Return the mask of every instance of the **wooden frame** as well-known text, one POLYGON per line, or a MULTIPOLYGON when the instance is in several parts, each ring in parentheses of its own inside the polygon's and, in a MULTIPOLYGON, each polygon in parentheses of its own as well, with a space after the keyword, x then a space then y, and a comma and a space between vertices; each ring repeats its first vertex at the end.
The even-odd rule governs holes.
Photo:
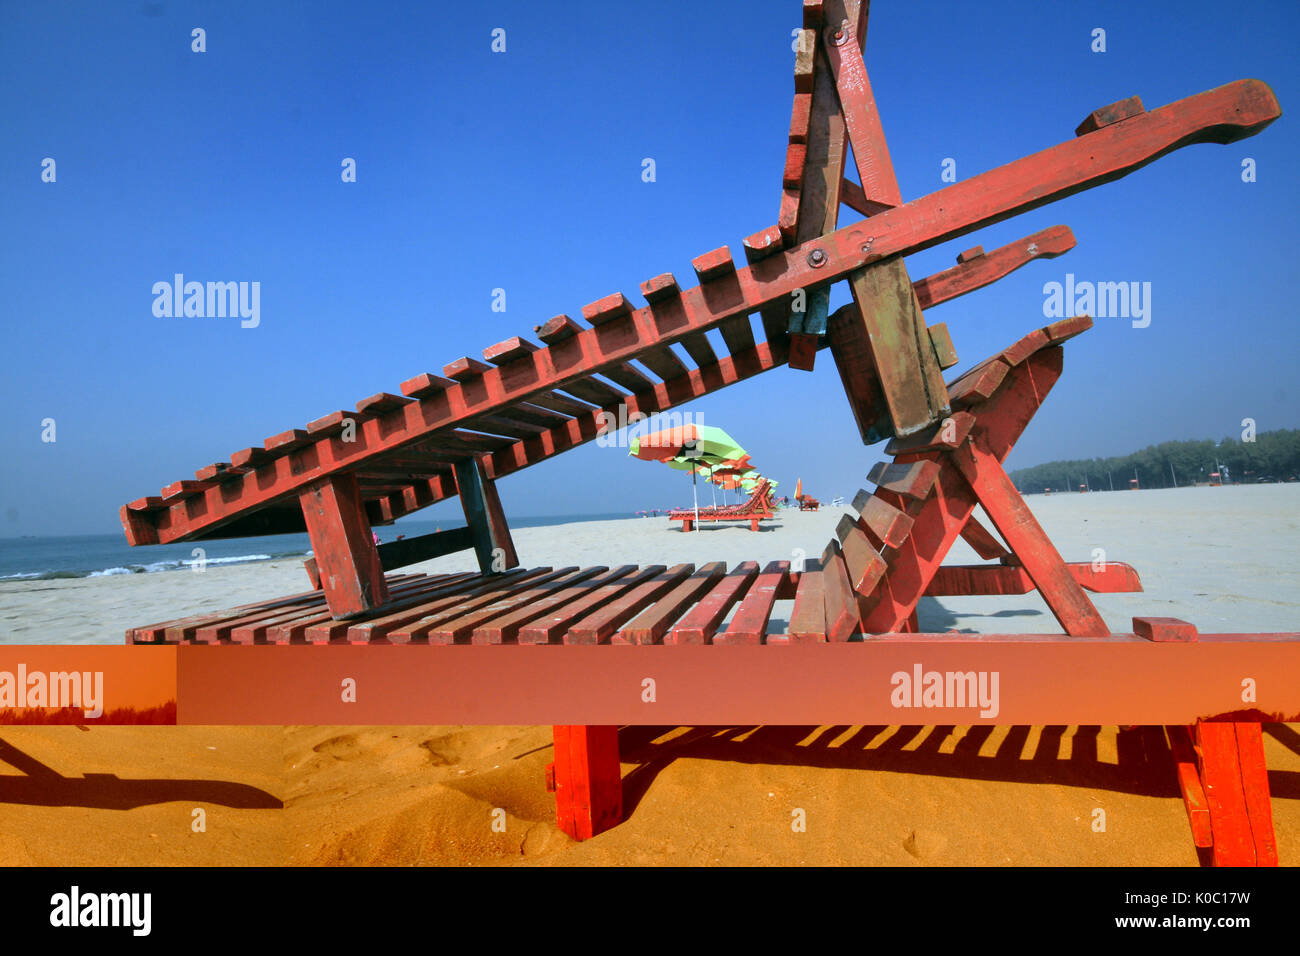
MULTIPOLYGON (((307 529, 315 551, 315 592, 130 630, 135 643, 495 643, 780 644, 861 640, 923 643, 915 607, 924 594, 1040 593, 1065 631, 1064 641, 1112 636, 1085 592, 1140 590, 1136 572, 1124 565, 1065 564, 1004 472, 1002 462, 1062 371, 1062 343, 1092 325, 1084 316, 1043 327, 946 385, 940 373, 957 362, 947 327, 926 325, 923 310, 984 286, 1033 259, 1059 255, 1074 244, 1068 228, 1057 226, 987 254, 977 245, 942 273, 913 283, 903 257, 1124 175, 1190 143, 1229 143, 1257 133, 1281 114, 1270 88, 1245 79, 1148 111, 1136 96, 1091 112, 1070 140, 903 204, 861 51, 867 24, 866 0, 806 0, 778 222, 744 239, 746 266, 737 266, 725 245, 692 260, 698 285, 683 289, 670 273, 642 282, 643 307, 617 292, 586 305, 582 322, 560 315, 534 328, 542 346, 517 337, 401 383, 401 395, 381 393, 231 455, 120 509, 123 528, 132 546, 307 529), (520 570, 494 481, 598 437, 606 412, 658 412, 783 365, 811 370, 817 348, 829 345, 864 444, 890 437, 887 462, 812 567, 738 565, 520 570), (402 547, 376 546, 370 529, 459 493, 469 528, 402 547), (384 576, 398 562, 473 544, 480 574, 384 576), (959 536, 995 565, 944 567, 941 562, 959 536), (847 279, 854 303, 828 316, 829 286, 847 279), (769 628, 774 602, 794 599, 789 627, 778 633, 769 628), (1002 541, 972 518, 976 504, 984 507, 1002 541), (729 353, 719 357, 703 333, 717 328, 729 353), (758 313, 767 341, 755 340, 748 316, 758 313), (841 204, 867 218, 840 226, 841 204), (849 146, 859 182, 844 179, 849 146), (696 365, 689 368, 669 346, 680 345, 696 365), (796 293, 808 299, 802 314, 791 310, 796 293)), ((1258 723, 1202 723, 1168 730, 1195 840, 1221 863, 1276 863, 1258 723)), ((562 830, 588 839, 622 819, 616 727, 556 726, 556 760, 548 772, 562 830)), ((1169 618, 1135 618, 1135 632, 1151 641, 1196 640, 1195 627, 1169 618)))

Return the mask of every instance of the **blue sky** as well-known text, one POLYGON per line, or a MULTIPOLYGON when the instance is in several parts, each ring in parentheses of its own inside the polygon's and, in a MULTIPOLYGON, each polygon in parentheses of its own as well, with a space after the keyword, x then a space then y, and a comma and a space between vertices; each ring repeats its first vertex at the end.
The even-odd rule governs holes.
MULTIPOLYGON (((639 281, 668 270, 687 281, 691 257, 741 238, 776 221, 792 87, 791 30, 799 25, 797 1, 645 4, 0 3, 0 280, 5 306, 0 536, 117 531, 117 507, 242 448, 494 343, 616 290, 635 296, 639 281), (151 286, 179 272, 196 280, 261 282, 261 325, 244 330, 237 319, 155 318, 151 286), (356 158, 357 183, 340 182, 342 158, 356 158), (207 52, 191 52, 191 28, 206 29, 207 52), (506 29, 506 53, 491 52, 491 30, 506 29), (57 182, 41 182, 43 158, 56 159, 57 182), (57 442, 40 441, 44 418, 56 419, 57 442), (656 182, 641 181, 643 158, 656 160, 656 182), (492 311, 492 289, 506 289, 506 312, 492 311)), ((1286 115, 1258 136, 1229 146, 1191 146, 1123 179, 908 259, 913 279, 942 270, 969 244, 991 249, 1057 222, 1073 227, 1079 247, 927 314, 948 324, 965 368, 1043 324, 1044 282, 1065 280, 1151 282, 1152 325, 1142 330, 1112 318, 1068 346, 1065 374, 1008 464, 1125 453, 1160 440, 1239 434, 1244 416, 1264 430, 1300 424, 1294 375, 1297 134, 1286 115), (1258 181, 1241 182, 1241 161, 1256 160, 1258 181)), ((1150 108, 1247 76, 1268 81, 1286 110, 1300 103, 1294 52, 1300 9, 1295 3, 878 3, 871 16, 866 56, 904 200, 938 190, 945 157, 962 179, 1069 138, 1088 111, 1136 93, 1150 108), (1091 30, 1106 29, 1107 52, 1091 53, 1091 30)), ((790 492, 799 476, 816 496, 853 495, 880 451, 861 447, 828 353, 811 374, 781 368, 685 408, 729 432, 790 492)), ((500 482, 508 514, 630 511, 690 500, 683 475, 592 444, 500 482)), ((455 500, 419 517, 457 516, 455 500)))

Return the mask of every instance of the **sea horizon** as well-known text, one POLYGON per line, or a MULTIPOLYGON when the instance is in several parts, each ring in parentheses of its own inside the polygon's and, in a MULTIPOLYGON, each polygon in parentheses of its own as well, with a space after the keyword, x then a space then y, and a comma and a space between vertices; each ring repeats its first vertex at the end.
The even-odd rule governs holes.
MULTIPOLYGON (((162 572, 190 569, 201 561, 208 565, 240 564, 289 559, 304 559, 312 554, 309 537, 305 532, 130 547, 121 532, 93 534, 35 535, 0 537, 0 583, 162 572)), ((511 526, 517 528, 543 527, 594 521, 627 520, 654 515, 632 512, 510 517, 511 526)), ((375 528, 381 543, 465 526, 464 520, 439 521, 428 519, 417 519, 375 528)))

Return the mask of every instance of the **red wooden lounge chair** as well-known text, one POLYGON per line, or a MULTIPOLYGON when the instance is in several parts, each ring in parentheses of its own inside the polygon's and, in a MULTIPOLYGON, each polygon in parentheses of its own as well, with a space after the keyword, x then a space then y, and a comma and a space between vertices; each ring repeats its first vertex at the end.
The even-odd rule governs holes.
POLYGON ((797 484, 795 496, 799 506, 799 511, 818 511, 820 507, 820 502, 816 499, 808 495, 802 493, 802 485, 801 480, 797 484))
MULTIPOLYGON (((856 0, 806 0, 778 223, 744 239, 744 267, 723 246, 692 260, 699 286, 684 289, 670 273, 642 282, 640 308, 618 292, 534 328, 538 343, 515 337, 401 384, 401 395, 382 392, 242 451, 122 507, 122 524, 132 545, 307 530, 315 552, 314 591, 129 630, 134 643, 712 644, 906 643, 919 649, 939 635, 917 636, 916 604, 925 595, 1040 593, 1065 632, 1005 642, 1025 654, 1043 642, 1110 643, 1195 641, 1195 627, 1165 618, 1134 618, 1132 633, 1112 635, 1085 592, 1140 591, 1137 573, 1125 564, 1066 564, 1003 471, 1002 462, 1062 371, 1063 343, 1092 325, 1085 315, 1041 328, 947 384, 941 373, 958 362, 945 324, 928 325, 923 311, 990 283, 1035 259, 1060 255, 1075 245, 1068 227, 1056 226, 987 253, 979 245, 961 254, 955 267, 913 282, 903 257, 1131 172, 1178 148, 1200 142, 1228 143, 1259 132, 1281 113, 1266 85, 1246 79, 1147 112, 1136 96, 1092 112, 1066 142, 903 204, 862 58, 867 5, 856 0), (603 421, 660 412, 782 365, 811 370, 822 347, 829 347, 864 444, 887 439, 890 461, 877 466, 819 560, 800 570, 789 563, 520 569, 494 481, 597 437, 603 421), (458 493, 469 528, 375 546, 370 528, 458 493), (385 572, 472 546, 479 572, 394 575, 385 572), (942 566, 958 536, 990 564, 942 566), (846 279, 854 301, 828 315, 829 287, 846 279), (777 600, 794 600, 788 627, 771 622, 777 600), (973 519, 976 504, 988 514, 1002 540, 973 519), (841 204, 867 218, 839 227, 841 204), (843 178, 850 146, 860 181, 843 178), (720 356, 704 332, 716 329, 726 347, 720 356), (759 314, 764 341, 756 340, 752 314, 759 314), (795 311, 796 293, 806 294, 807 309, 795 311)), ((1203 723, 1169 730, 1194 839, 1223 863, 1276 863, 1258 723, 1203 723)), ((563 830, 586 839, 622 817, 617 728, 557 726, 550 782, 563 830)), ((1296 641, 1293 635, 1233 635, 1240 642, 1296 641)))
MULTIPOLYGON (((759 521, 774 518, 774 508, 771 498, 771 485, 767 479, 761 479, 747 501, 731 507, 709 508, 699 508, 698 513, 698 521, 748 521, 750 530, 759 531, 759 521)), ((683 522, 682 531, 687 532, 692 531, 697 517, 697 510, 693 509, 674 509, 669 515, 669 520, 683 522)))

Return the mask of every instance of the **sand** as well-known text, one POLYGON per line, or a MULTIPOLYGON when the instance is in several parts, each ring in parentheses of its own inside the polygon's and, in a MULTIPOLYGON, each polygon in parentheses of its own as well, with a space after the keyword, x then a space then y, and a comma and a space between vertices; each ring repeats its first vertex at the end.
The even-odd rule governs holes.
MULTIPOLYGON (((1023 727, 624 728, 621 734, 627 819, 590 842, 574 843, 557 830, 543 780, 552 745, 547 727, 94 727, 0 728, 0 865, 270 865, 862 864, 867 865, 1198 865, 1162 735, 1150 729, 1023 727)), ((1125 631, 1133 614, 1180 616, 1210 630, 1295 631, 1300 600, 1299 485, 1030 497, 1030 505, 1067 560, 1092 560, 1094 547, 1139 569, 1146 594, 1095 596, 1111 628, 1125 631)), ((10 643, 117 643, 126 627, 302 590, 306 578, 296 561, 186 572, 0 585, 0 627, 10 643)), ((819 553, 841 513, 829 508, 817 514, 787 513, 760 534, 728 526, 685 536, 656 518, 516 530, 516 545, 529 566, 790 559, 819 553)), ((920 610, 922 628, 1028 632, 1058 630, 1039 597, 926 599, 920 610)), ((1264 734, 1281 862, 1300 862, 1300 726, 1271 724, 1264 734)), ((468 568, 462 554, 417 566, 433 572, 468 568)), ((977 560, 960 542, 949 562, 977 560)))
MULTIPOLYGON (((0 730, 0 808, 0 865, 899 865, 1195 865, 1199 862, 1160 731, 1151 729, 966 727, 626 728, 621 732, 626 822, 588 842, 576 843, 556 829, 543 770, 552 757, 549 727, 324 727, 254 728, 17 727, 0 730), (195 830, 195 809, 204 810, 204 830, 195 830)), ((1300 727, 1271 724, 1264 735, 1279 853, 1285 866, 1300 861, 1300 727)))

